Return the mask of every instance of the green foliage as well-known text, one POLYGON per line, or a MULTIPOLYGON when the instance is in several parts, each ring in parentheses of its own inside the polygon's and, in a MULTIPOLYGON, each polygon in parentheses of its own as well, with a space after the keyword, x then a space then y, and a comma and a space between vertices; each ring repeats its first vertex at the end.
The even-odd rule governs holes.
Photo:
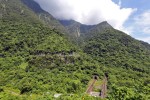
POLYGON ((108 99, 111 100, 148 100, 148 98, 149 100, 148 95, 141 93, 138 92, 140 91, 136 91, 130 88, 124 87, 120 87, 118 88, 115 86, 112 87, 111 95, 108 96, 108 99))
POLYGON ((148 94, 144 92, 144 88, 139 88, 145 86, 144 83, 150 84, 148 83, 150 82, 146 79, 149 78, 150 73, 149 65, 150 67, 150 50, 148 44, 138 41, 123 33, 117 30, 110 28, 107 29, 99 31, 100 30, 96 29, 91 30, 90 34, 85 37, 84 38, 85 42, 81 45, 84 51, 85 52, 91 56, 96 60, 105 66, 107 66, 104 70, 109 73, 109 89, 112 90, 109 94, 111 94, 108 98, 108 99, 113 100, 138 100, 136 99, 142 100, 146 100, 150 97, 149 96, 148 94), (118 85, 114 88, 111 84, 115 84, 118 85))
MULTIPOLYGON (((96 27, 96 30, 92 29, 93 33, 84 38, 85 43, 80 44, 81 48, 79 48, 75 45, 71 43, 65 35, 55 29, 51 29, 43 23, 44 18, 40 19, 38 18, 37 14, 26 6, 19 0, 0 0, 1 6, 0 4, 0 9, 2 16, 0 16, 0 99, 5 100, 52 100, 56 99, 61 100, 83 100, 83 98, 86 100, 99 100, 100 98, 91 97, 83 93, 86 91, 89 80, 91 80, 93 74, 98 74, 101 81, 105 72, 109 73, 108 86, 108 97, 105 99, 112 100, 146 100, 150 99, 149 92, 150 94, 150 81, 149 77, 150 73, 149 64, 150 66, 149 45, 147 44, 133 39, 133 38, 111 28, 110 30, 105 29, 106 26, 110 28, 106 23, 105 27, 100 26, 96 27), (63 94, 59 97, 54 99, 54 95, 58 93, 63 94), (100 27, 104 28, 103 32, 99 30, 100 27)), ((82 43, 84 41, 79 41, 82 43)))

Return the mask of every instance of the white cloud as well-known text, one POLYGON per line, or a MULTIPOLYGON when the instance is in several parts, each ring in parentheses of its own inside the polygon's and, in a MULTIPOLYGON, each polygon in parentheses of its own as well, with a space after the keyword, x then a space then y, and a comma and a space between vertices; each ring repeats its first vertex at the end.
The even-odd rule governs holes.
POLYGON ((138 39, 146 42, 150 44, 150 37, 143 37, 139 38, 136 39, 138 39))
POLYGON ((150 10, 147 10, 145 11, 140 14, 139 14, 133 18, 133 22, 129 22, 131 23, 125 28, 123 29, 126 29, 130 34, 131 35, 140 40, 142 40, 146 42, 150 43, 150 10))
POLYGON ((136 29, 137 27, 141 30, 138 30, 144 33, 150 34, 150 10, 148 10, 138 16, 134 18, 136 29))
POLYGON ((115 28, 118 29, 123 29, 123 25, 125 22, 135 9, 129 8, 121 8, 121 1, 117 4, 116 4, 110 0, 34 0, 37 1, 41 6, 41 7, 50 13, 55 17, 59 19, 71 19, 75 20, 84 24, 90 24, 88 25, 97 24, 101 22, 106 20, 107 21, 115 28))
POLYGON ((120 30, 121 30, 127 34, 130 35, 132 35, 134 31, 134 27, 133 26, 130 26, 126 27, 121 27, 120 30))

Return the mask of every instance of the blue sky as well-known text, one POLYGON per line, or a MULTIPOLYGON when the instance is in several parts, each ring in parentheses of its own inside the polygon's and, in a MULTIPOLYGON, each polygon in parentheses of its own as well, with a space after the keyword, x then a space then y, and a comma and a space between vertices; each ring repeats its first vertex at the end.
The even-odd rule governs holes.
POLYGON ((47 11, 55 17, 55 18, 60 19, 70 20, 71 19, 79 22, 83 24, 91 25, 98 24, 101 22, 106 21, 110 24, 115 28, 119 30, 123 31, 128 34, 137 39, 142 40, 146 42, 150 43, 150 0, 34 0, 39 3, 42 8, 47 11))
MULTIPOLYGON (((130 35, 135 38, 141 40, 145 41, 149 43, 150 43, 150 0, 121 0, 121 6, 123 8, 136 8, 137 10, 129 16, 129 17, 123 25, 126 29, 128 29, 130 35)), ((113 2, 118 3, 120 0, 113 0, 113 2)))

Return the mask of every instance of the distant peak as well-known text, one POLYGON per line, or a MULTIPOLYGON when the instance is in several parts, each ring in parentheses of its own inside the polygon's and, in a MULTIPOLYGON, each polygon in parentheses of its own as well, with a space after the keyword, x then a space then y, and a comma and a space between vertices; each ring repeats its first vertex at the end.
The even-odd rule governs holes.
POLYGON ((34 11, 34 12, 39 13, 45 12, 36 1, 32 0, 21 0, 24 4, 34 11))
POLYGON ((106 21, 104 21, 99 24, 110 24, 106 21))
POLYGON ((81 24, 79 22, 72 20, 59 20, 59 21, 62 25, 67 26, 74 24, 81 24))
POLYGON ((100 26, 106 28, 114 28, 106 21, 104 21, 100 23, 96 26, 100 26))
POLYGON ((106 21, 102 21, 104 22, 100 22, 103 23, 109 23, 106 21))

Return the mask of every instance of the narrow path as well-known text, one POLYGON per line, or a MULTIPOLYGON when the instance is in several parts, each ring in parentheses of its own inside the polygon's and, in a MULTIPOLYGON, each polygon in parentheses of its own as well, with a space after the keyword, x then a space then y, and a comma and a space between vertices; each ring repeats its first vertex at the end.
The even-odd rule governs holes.
POLYGON ((92 92, 94 85, 97 80, 95 78, 92 83, 88 88, 86 92, 86 93, 90 94, 90 92, 92 92))
POLYGON ((103 81, 103 84, 101 86, 101 93, 100 94, 101 98, 106 98, 107 94, 107 78, 106 75, 103 81))

